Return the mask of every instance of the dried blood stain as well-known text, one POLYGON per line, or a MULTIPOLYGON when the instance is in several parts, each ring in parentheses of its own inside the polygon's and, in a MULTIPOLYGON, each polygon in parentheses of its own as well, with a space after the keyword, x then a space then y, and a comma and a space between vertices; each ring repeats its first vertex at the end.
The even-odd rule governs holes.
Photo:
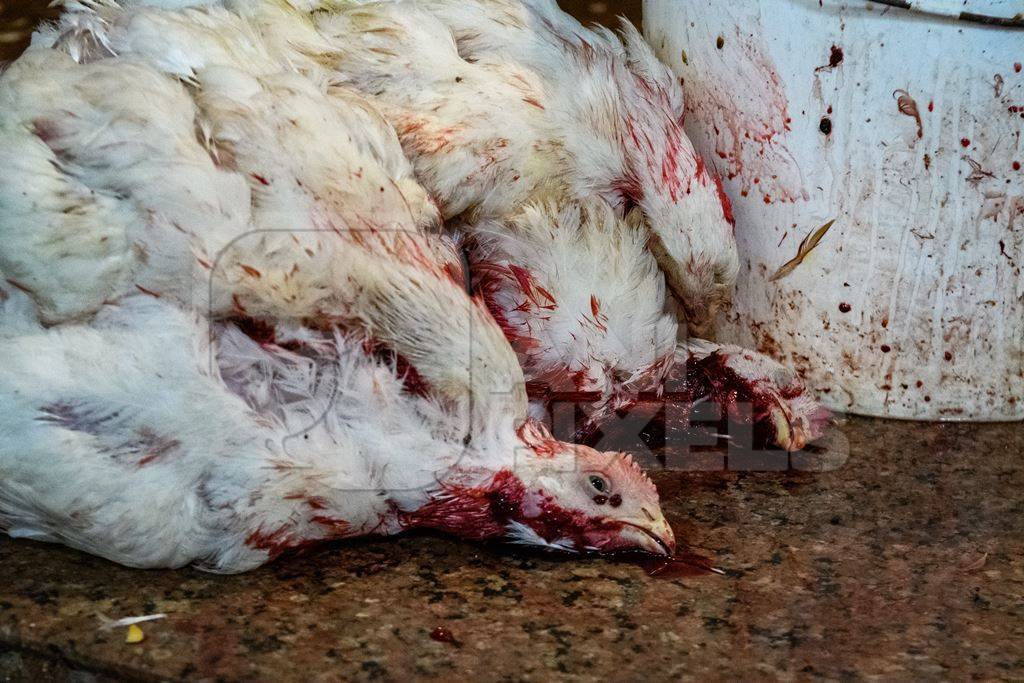
POLYGON ((832 68, 838 65, 844 60, 844 53, 842 48, 832 44, 830 54, 829 64, 832 68))

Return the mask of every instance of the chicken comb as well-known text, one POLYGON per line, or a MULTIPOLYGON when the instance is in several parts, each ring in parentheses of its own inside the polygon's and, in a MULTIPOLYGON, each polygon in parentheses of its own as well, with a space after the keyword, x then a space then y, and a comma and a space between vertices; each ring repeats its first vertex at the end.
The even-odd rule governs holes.
POLYGON ((630 454, 622 452, 617 454, 616 459, 621 461, 623 472, 628 480, 636 482, 640 486, 646 485, 656 492, 657 490, 655 485, 646 472, 635 460, 630 454))

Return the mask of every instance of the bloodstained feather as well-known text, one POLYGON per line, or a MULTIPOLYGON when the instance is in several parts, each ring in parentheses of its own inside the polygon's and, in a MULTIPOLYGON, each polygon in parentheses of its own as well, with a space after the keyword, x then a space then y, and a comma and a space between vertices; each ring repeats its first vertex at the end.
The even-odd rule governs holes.
POLYGON ((435 498, 413 512, 400 513, 400 519, 405 526, 412 528, 426 528, 443 531, 474 540, 483 540, 503 535, 507 521, 520 513, 525 490, 521 481, 509 470, 501 470, 485 485, 475 487, 455 485, 445 485, 435 498))
MULTIPOLYGON (((742 377, 728 365, 729 357, 715 352, 703 358, 691 358, 687 363, 674 365, 659 390, 640 392, 620 412, 628 411, 644 418, 645 425, 638 434, 636 420, 619 419, 603 425, 585 418, 574 434, 556 434, 556 438, 562 438, 592 446, 598 444, 605 450, 628 450, 645 447, 657 452, 671 445, 675 437, 669 438, 673 434, 690 435, 689 410, 671 412, 677 418, 669 419, 666 410, 668 406, 690 406, 705 399, 720 410, 720 425, 730 420, 753 426, 752 448, 764 448, 773 443, 776 436, 771 413, 776 406, 775 397, 761 387, 758 381, 742 377), (635 442, 638 438, 644 440, 642 445, 635 442), (749 407, 749 411, 740 408, 749 407)), ((775 389, 783 400, 792 401, 805 391, 798 383, 791 386, 775 389)), ((568 400, 559 395, 558 400, 568 400)), ((685 437, 682 442, 691 443, 685 437)))

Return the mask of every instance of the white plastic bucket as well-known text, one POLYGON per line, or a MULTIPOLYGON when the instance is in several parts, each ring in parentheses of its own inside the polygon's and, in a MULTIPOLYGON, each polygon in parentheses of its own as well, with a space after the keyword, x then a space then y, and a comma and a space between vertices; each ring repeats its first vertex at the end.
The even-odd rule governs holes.
MULTIPOLYGON (((831 409, 870 415, 937 420, 1024 420, 1024 125, 1024 29, 998 28, 860 1, 805 0, 646 0, 644 26, 650 43, 683 80, 687 98, 686 129, 703 156, 721 172, 735 212, 742 269, 732 310, 720 324, 720 339, 758 348, 798 369, 831 409), (795 256, 801 239, 830 219, 837 220, 812 253, 784 279, 769 281, 778 268, 795 256)), ((915 2, 925 11, 966 11, 1008 17, 1024 11, 1023 0, 915 2)))

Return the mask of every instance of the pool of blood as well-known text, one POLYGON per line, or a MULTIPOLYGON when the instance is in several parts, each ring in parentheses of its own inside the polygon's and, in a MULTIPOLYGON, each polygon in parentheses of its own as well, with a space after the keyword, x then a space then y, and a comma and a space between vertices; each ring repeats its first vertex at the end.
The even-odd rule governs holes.
POLYGON ((722 572, 713 567, 710 558, 686 551, 680 551, 673 557, 652 558, 641 564, 650 576, 663 579, 671 579, 695 577, 722 572))
POLYGON ((662 579, 673 579, 703 576, 711 574, 725 574, 722 570, 715 568, 711 559, 684 548, 679 548, 674 556, 668 557, 642 551, 629 551, 608 555, 609 559, 618 562, 625 562, 641 566, 650 576, 662 579))

